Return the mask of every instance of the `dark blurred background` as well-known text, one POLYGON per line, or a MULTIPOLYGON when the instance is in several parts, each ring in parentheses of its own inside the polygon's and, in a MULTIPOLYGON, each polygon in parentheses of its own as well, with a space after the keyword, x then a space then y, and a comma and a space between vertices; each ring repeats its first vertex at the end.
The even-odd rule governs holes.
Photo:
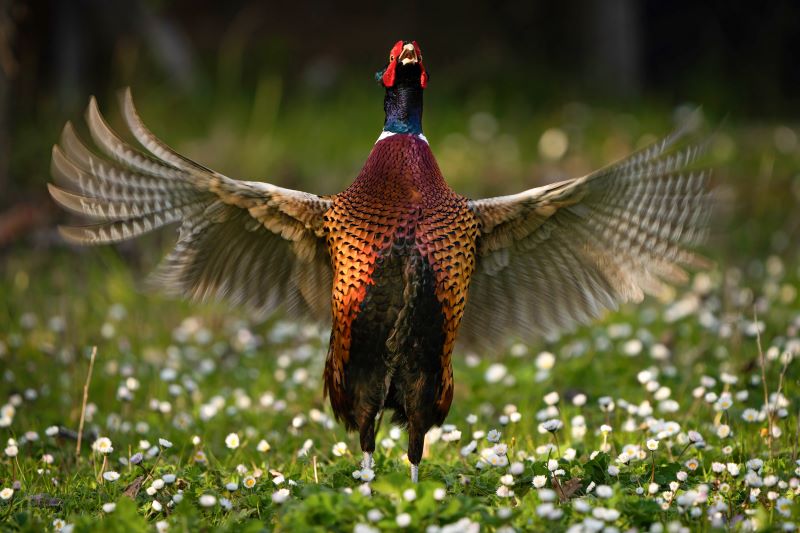
POLYGON ((323 2, 62 0, 38 1, 2 0, 0 24, 0 249, 27 243, 45 247, 57 241, 51 229, 61 217, 45 193, 51 148, 66 120, 80 121, 88 96, 94 93, 113 124, 117 122, 116 95, 120 87, 131 86, 144 118, 156 133, 189 155, 232 176, 273 182, 330 194, 346 186, 364 160, 382 125, 382 91, 373 79, 396 39, 417 39, 432 79, 426 95, 425 129, 444 171, 456 189, 471 195, 492 194, 530 187, 552 178, 575 175, 612 160, 673 127, 676 116, 700 105, 716 135, 712 152, 728 201, 735 203, 734 221, 758 219, 760 223, 738 243, 780 252, 797 240, 800 223, 794 211, 799 196, 797 124, 800 80, 800 2, 785 2, 589 0, 479 2, 323 2))

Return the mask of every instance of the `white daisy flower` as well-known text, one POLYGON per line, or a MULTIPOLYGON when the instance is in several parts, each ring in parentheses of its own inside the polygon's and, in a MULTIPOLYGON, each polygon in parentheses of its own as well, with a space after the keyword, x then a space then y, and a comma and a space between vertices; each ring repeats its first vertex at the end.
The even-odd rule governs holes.
POLYGON ((375 477, 374 472, 371 468, 363 468, 353 472, 353 478, 366 482, 372 481, 375 477))
POLYGON ((502 498, 506 498, 514 496, 514 491, 510 489, 507 485, 500 485, 496 490, 496 494, 497 496, 502 498))
POLYGON ((200 505, 204 507, 211 507, 215 505, 217 501, 216 496, 209 494, 202 494, 198 500, 200 505))
POLYGON ((535 360, 535 364, 538 369, 547 371, 552 369, 556 362, 556 357, 552 353, 548 352, 542 352, 537 355, 535 360))
POLYGON ((406 513, 402 513, 396 516, 396 523, 399 527, 403 528, 408 527, 411 523, 411 518, 410 514, 406 513))
POLYGON ((775 508, 782 516, 787 517, 791 517, 792 507, 792 500, 785 498, 780 498, 776 501, 775 508))
POLYGON ((563 423, 558 419, 551 419, 542 423, 541 426, 542 429, 547 432, 554 433, 558 431, 563 427, 563 423))
POLYGON ((606 499, 613 497, 613 490, 611 486, 605 485, 597 485, 595 492, 598 497, 606 499))
POLYGON ((474 452, 477 448, 478 444, 476 440, 472 440, 469 444, 461 448, 460 453, 461 456, 465 457, 470 454, 474 452))
POLYGON ((346 443, 341 441, 334 444, 332 448, 332 452, 334 456, 340 457, 346 455, 348 451, 348 447, 346 443))
POLYGON ((288 500, 290 493, 289 489, 284 488, 276 491, 272 494, 271 498, 273 502, 277 504, 281 504, 288 500))
POLYGON ((508 371, 506 366, 500 363, 494 363, 488 367, 485 373, 485 379, 488 383, 492 384, 500 382, 507 374, 508 371))
POLYGON ((455 442, 461 440, 462 432, 456 429, 448 432, 442 433, 441 440, 445 442, 455 442))
POLYGON ((107 437, 100 437, 93 443, 92 448, 97 452, 103 454, 108 454, 113 452, 113 448, 112 441, 107 437))
POLYGON ((558 403, 560 399, 560 395, 556 391, 552 391, 543 397, 545 404, 552 406, 558 403))
POLYGON ((226 436, 225 441, 227 448, 232 449, 236 449, 240 446, 240 441, 239 437, 237 433, 231 433, 226 436))
POLYGON ((741 416, 744 421, 752 423, 758 421, 759 416, 759 412, 752 408, 748 408, 743 411, 741 416))

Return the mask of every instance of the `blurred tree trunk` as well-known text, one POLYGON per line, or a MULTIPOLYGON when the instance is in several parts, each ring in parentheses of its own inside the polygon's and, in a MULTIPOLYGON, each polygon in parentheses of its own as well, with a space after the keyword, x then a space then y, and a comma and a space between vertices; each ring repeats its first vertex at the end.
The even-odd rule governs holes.
POLYGON ((8 176, 10 149, 10 140, 8 118, 8 103, 9 83, 8 76, 4 69, 0 69, 0 194, 4 195, 8 190, 8 176))
POLYGON ((8 177, 10 150, 9 98, 11 79, 15 76, 18 66, 13 54, 12 45, 16 29, 12 16, 12 0, 0 0, 0 193, 5 193, 8 189, 9 181, 8 177))
POLYGON ((588 83, 603 93, 614 98, 625 98, 639 96, 642 87, 641 48, 641 35, 640 4, 635 0, 592 0, 587 11, 587 33, 586 50, 588 83))
POLYGON ((56 90, 60 109, 76 109, 81 93, 85 76, 81 76, 85 55, 83 35, 92 34, 97 35, 97 31, 92 32, 83 27, 80 12, 74 2, 67 0, 57 0, 53 10, 54 39, 51 44, 55 61, 54 65, 56 90))

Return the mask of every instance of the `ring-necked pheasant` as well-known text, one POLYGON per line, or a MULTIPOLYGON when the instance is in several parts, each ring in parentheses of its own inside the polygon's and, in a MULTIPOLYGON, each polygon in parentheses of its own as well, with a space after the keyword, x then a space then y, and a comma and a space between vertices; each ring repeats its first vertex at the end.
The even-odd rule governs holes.
POLYGON ((497 345, 508 333, 527 337, 585 322, 621 301, 636 300, 686 276, 680 265, 698 265, 699 259, 685 248, 700 235, 708 214, 705 173, 686 170, 698 154, 696 148, 678 149, 679 133, 592 174, 502 197, 471 201, 448 188, 422 130, 423 93, 428 78, 417 43, 398 41, 391 50, 387 67, 375 76, 385 88, 385 126, 359 175, 345 192, 327 197, 282 188, 266 183, 234 180, 183 157, 155 137, 142 122, 126 90, 122 110, 129 130, 141 147, 133 147, 110 130, 92 98, 87 113, 88 127, 102 158, 82 144, 69 122, 53 151, 52 170, 59 187, 50 185, 50 194, 61 206, 99 221, 96 225, 61 228, 66 240, 86 245, 127 240, 171 223, 180 223, 178 242, 153 276, 166 291, 199 300, 222 297, 265 314, 281 307, 307 317, 332 319, 332 332, 324 375, 325 389, 337 418, 350 430, 358 430, 366 467, 375 448, 376 417, 385 409, 394 410, 393 420, 408 427, 411 476, 416 481, 426 432, 446 419, 453 396, 452 351, 460 329, 463 339, 497 345))

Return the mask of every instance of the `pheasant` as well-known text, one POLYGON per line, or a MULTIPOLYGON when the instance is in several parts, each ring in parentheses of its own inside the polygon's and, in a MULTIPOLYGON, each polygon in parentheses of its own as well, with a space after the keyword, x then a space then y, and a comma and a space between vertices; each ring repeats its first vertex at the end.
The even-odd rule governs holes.
POLYGON ((456 340, 496 347, 510 335, 527 338, 583 324, 623 301, 637 301, 687 277, 684 267, 702 267, 702 258, 688 250, 703 234, 708 216, 707 172, 691 170, 700 150, 682 146, 683 130, 587 176, 538 187, 513 195, 471 201, 448 187, 422 129, 423 94, 429 80, 418 43, 399 40, 391 49, 386 67, 375 76, 385 90, 385 124, 360 173, 344 192, 324 197, 262 182, 234 180, 178 154, 150 132, 135 109, 129 88, 122 97, 123 118, 139 148, 120 138, 108 125, 91 97, 85 119, 98 153, 84 145, 69 122, 52 153, 52 173, 58 185, 49 184, 50 195, 63 207, 97 221, 93 225, 59 228, 67 241, 80 244, 102 244, 128 240, 174 222, 179 224, 178 242, 151 277, 165 292, 198 300, 225 298, 265 316, 280 308, 294 316, 333 321, 324 374, 324 389, 337 419, 350 431, 359 432, 364 467, 371 467, 379 414, 391 408, 394 422, 407 428, 412 481, 417 481, 426 431, 444 421, 452 403, 454 386, 451 358, 456 340))

